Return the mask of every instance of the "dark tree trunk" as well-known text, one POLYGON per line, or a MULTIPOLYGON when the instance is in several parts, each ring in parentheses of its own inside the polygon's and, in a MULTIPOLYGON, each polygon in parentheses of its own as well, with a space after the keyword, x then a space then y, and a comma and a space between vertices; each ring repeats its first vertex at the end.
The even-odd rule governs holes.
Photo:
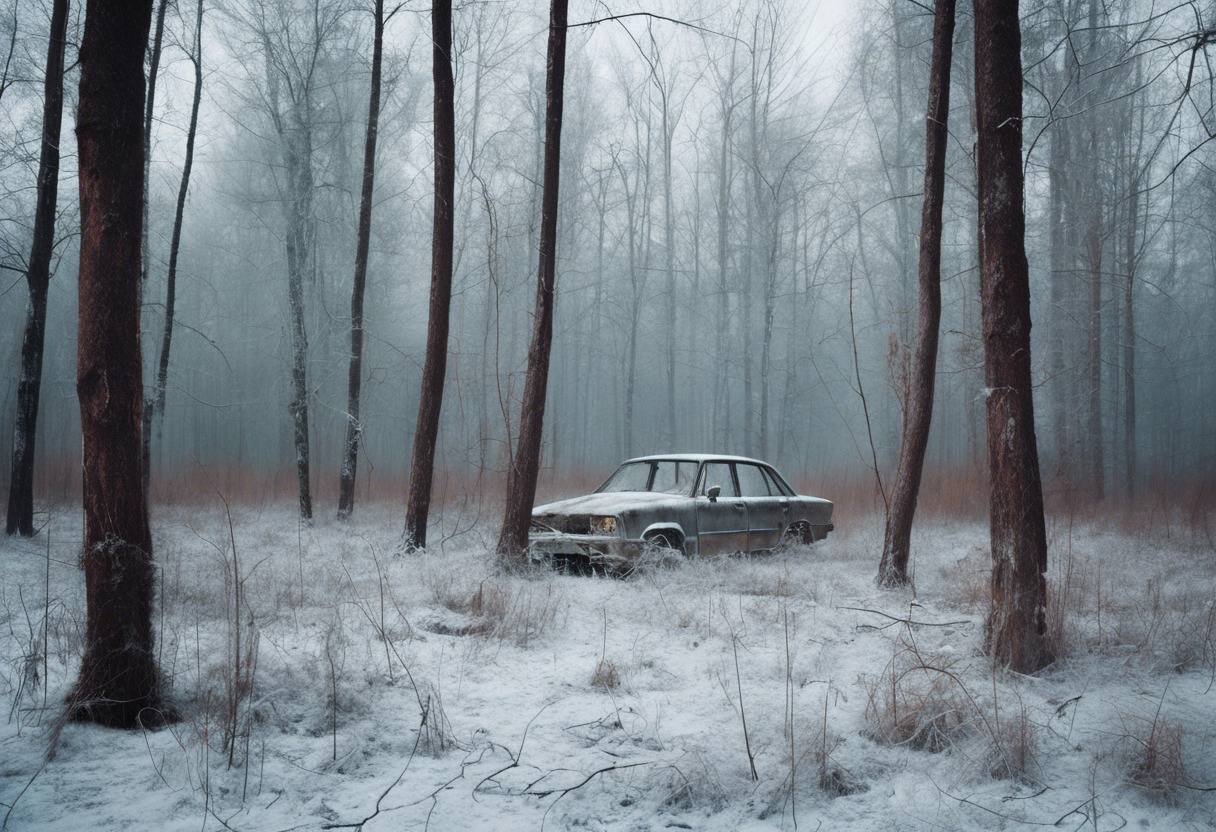
POLYGON ((406 511, 405 545, 407 549, 425 547, 433 477, 434 461, 446 371, 453 262, 455 162, 454 91, 451 55, 451 0, 434 2, 432 12, 435 154, 434 174, 435 178, 431 290, 426 357, 423 372, 417 425, 414 438, 406 511))
POLYGON ((983 309, 988 460, 990 475, 990 534, 993 565, 991 578, 992 606, 987 624, 987 648, 996 662, 1023 673, 1034 672, 1052 661, 1045 635, 1046 581, 1046 541, 1041 484, 1034 428, 1030 344, 1031 323, 1028 269, 1024 246, 1025 220, 1023 211, 1021 42, 1017 0, 977 0, 975 7, 975 56, 980 277, 983 309))
POLYGON ((6 527, 7 534, 33 535, 33 483, 36 433, 44 352, 47 299, 54 242, 62 114, 65 35, 69 4, 68 0, 55 0, 52 11, 44 84, 43 134, 41 143, 33 239, 26 277, 30 295, 22 347, 21 370, 18 386, 11 475, 8 499, 6 527))
POLYGON ((363 343, 364 298, 369 253, 380 101, 384 22, 383 0, 375 0, 374 17, 374 35, 369 106, 365 141, 362 186, 351 309, 351 346, 348 385, 347 429, 343 460, 340 472, 338 518, 349 519, 354 507, 359 442, 361 434, 360 409, 363 343))
POLYGON ((163 425, 167 385, 167 377, 174 323, 177 269, 184 213, 192 166, 202 86, 201 45, 201 30, 203 15, 203 0, 199 0, 197 7, 195 40, 192 58, 195 76, 195 84, 183 166, 170 245, 167 277, 164 322, 152 402, 145 408, 143 420, 142 457, 145 493, 150 493, 151 449, 151 438, 154 419, 158 427, 157 435, 158 443, 163 425))
POLYGON ((884 545, 878 576, 880 585, 894 586, 907 584, 910 537, 920 486, 932 415, 941 311, 940 263, 950 76, 956 0, 936 0, 926 137, 926 161, 919 258, 919 319, 908 404, 895 483, 887 515, 884 545))
POLYGON ((160 714, 159 676, 154 657, 151 612, 155 571, 141 467, 140 440, 142 405, 139 293, 144 151, 141 134, 144 99, 143 57, 151 21, 152 0, 89 0, 80 57, 82 67, 77 121, 81 224, 79 291, 78 393, 81 417, 83 457, 84 558, 87 607, 86 638, 79 679, 68 701, 73 718, 129 728, 160 714))
POLYGON ((553 314, 561 136, 568 0, 552 0, 547 57, 545 145, 537 297, 522 406, 518 445, 508 476, 503 524, 497 546, 498 555, 505 561, 520 559, 526 548, 539 467, 541 439, 553 329, 553 314))
POLYGON ((143 201, 142 205, 143 221, 141 248, 141 279, 140 286, 141 294, 147 283, 149 270, 148 222, 151 145, 151 138, 158 73, 162 50, 164 26, 168 0, 160 0, 156 17, 156 24, 152 42, 149 49, 149 66, 143 128, 144 168, 143 201))

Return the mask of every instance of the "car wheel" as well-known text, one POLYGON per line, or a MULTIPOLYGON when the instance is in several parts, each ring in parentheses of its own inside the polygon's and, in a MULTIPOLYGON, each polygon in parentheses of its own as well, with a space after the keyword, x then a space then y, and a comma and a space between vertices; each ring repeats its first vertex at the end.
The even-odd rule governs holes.
POLYGON ((787 528, 775 550, 779 552, 787 551, 796 546, 808 545, 814 542, 813 530, 810 525, 804 522, 796 522, 787 528))
POLYGON ((651 566, 662 566, 673 565, 681 560, 684 555, 684 548, 677 535, 668 531, 660 531, 647 536, 645 540, 643 550, 639 563, 651 566))

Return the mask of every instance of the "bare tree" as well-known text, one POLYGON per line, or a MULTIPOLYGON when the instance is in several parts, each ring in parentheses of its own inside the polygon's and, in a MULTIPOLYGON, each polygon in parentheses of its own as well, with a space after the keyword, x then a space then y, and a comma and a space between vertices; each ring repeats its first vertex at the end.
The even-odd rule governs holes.
POLYGON ((552 0, 547 55, 545 135, 542 202, 537 293, 517 446, 508 475, 504 516, 497 547, 498 556, 506 561, 520 558, 527 547, 529 526, 540 462, 540 449, 552 340, 561 136, 568 0, 552 0))
POLYGON ((69 6, 68 0, 55 0, 52 10, 44 83, 43 125, 38 177, 33 239, 26 275, 29 297, 23 341, 14 430, 12 466, 7 508, 6 533, 33 536, 33 484, 36 432, 42 376, 50 266, 54 247, 55 219, 58 192, 63 92, 63 73, 65 37, 69 6))
POLYGON ((1045 633, 1046 585, 1046 534, 1034 423, 1030 346, 1030 299, 1028 269, 1024 246, 1025 222, 1023 205, 1021 36, 1017 0, 977 0, 975 7, 975 62, 980 272, 983 314, 987 426, 987 454, 990 474, 991 608, 987 626, 987 648, 995 661, 1023 673, 1035 672, 1052 660, 1045 633))
POLYGON ((373 48, 368 113, 366 130, 354 274, 351 302, 350 358, 348 380, 347 427, 343 459, 340 471, 338 515, 340 519, 349 518, 354 507, 359 442, 362 432, 360 417, 360 396, 362 377, 364 300, 369 252, 375 175, 375 162, 380 108, 384 26, 386 22, 383 0, 374 0, 373 48))
POLYGON ((77 123, 81 217, 77 388, 83 438, 84 558, 87 606, 85 649, 78 680, 69 699, 72 718, 125 728, 160 715, 159 672, 154 658, 151 613, 155 570, 141 467, 140 436, 143 394, 138 303, 143 191, 142 119, 144 100, 143 58, 151 21, 152 0, 89 0, 80 55, 82 68, 77 123))
POLYGON ((432 248, 432 274, 427 344, 409 480, 405 536, 405 548, 424 548, 431 497, 435 452, 446 371, 453 264, 455 170, 454 84, 451 55, 451 0, 439 0, 432 5, 432 61, 434 85, 435 176, 432 248))
POLYGON ((893 586, 907 584, 911 528, 915 513, 932 417, 941 312, 940 265, 950 84, 955 4, 954 0, 936 0, 932 60, 930 71, 928 116, 926 122, 926 160, 918 274, 919 290, 919 315, 917 339, 898 467, 887 515, 883 552, 877 579, 882 586, 893 586))
POLYGON ((307 286, 316 283, 317 262, 314 165, 320 125, 318 90, 328 79, 331 43, 341 33, 346 6, 331 0, 296 0, 280 2, 252 0, 228 8, 250 37, 245 45, 262 53, 249 59, 250 69, 258 59, 262 64, 261 80, 250 71, 253 92, 250 96, 269 118, 278 159, 271 168, 275 176, 284 223, 290 352, 290 397, 287 410, 291 418, 297 477, 299 513, 305 521, 312 518, 308 369, 309 345, 305 315, 307 286))
POLYGON ((144 411, 142 441, 143 472, 145 492, 149 490, 151 463, 151 436, 155 419, 157 427, 157 438, 159 443, 164 417, 168 371, 174 324, 177 271, 185 206, 192 168, 203 79, 201 59, 203 0, 198 0, 197 5, 194 42, 190 56, 194 69, 195 83, 190 118, 187 132, 185 153, 170 243, 163 328, 152 401, 147 403, 144 411))
POLYGON ((143 128, 144 156, 143 225, 141 252, 141 294, 147 283, 149 271, 149 245, 148 241, 149 211, 149 187, 151 152, 156 91, 162 50, 166 12, 169 5, 168 0, 160 0, 156 15, 156 23, 152 40, 148 48, 148 56, 149 64, 143 128))

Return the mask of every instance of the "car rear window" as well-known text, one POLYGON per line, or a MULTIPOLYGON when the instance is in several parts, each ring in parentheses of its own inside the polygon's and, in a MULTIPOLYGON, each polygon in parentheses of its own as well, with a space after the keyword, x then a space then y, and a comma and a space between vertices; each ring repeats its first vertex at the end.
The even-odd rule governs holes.
POLYGON ((731 472, 729 463, 710 462, 705 465, 705 471, 702 477, 700 486, 697 493, 702 496, 707 496, 709 489, 717 484, 721 489, 720 497, 737 497, 738 493, 735 487, 734 479, 731 472))
POLYGON ((741 495, 745 497, 764 497, 771 496, 769 486, 761 470, 758 466, 750 464, 737 464, 736 467, 741 495))

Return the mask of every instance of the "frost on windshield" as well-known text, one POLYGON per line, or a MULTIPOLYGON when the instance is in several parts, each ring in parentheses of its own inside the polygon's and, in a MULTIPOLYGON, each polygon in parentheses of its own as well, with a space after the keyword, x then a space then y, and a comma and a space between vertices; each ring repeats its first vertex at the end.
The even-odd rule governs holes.
POLYGON ((625 492, 642 492, 646 491, 690 495, 697 473, 698 463, 689 461, 671 460, 625 463, 596 491, 600 493, 625 492))

